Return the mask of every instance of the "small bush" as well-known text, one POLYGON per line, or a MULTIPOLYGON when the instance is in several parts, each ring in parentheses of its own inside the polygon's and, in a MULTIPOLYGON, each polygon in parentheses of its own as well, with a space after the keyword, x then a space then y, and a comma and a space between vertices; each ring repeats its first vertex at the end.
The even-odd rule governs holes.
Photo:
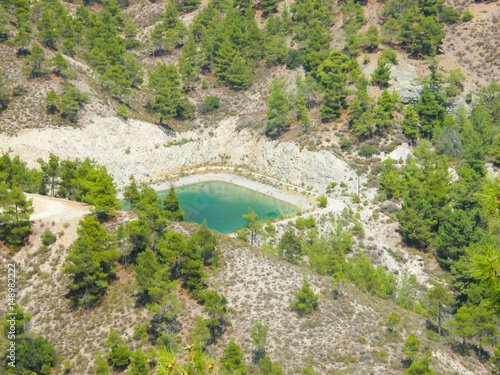
POLYGON ((468 22, 474 18, 474 15, 468 10, 466 11, 462 14, 462 21, 464 22, 468 22))
POLYGON ((200 105, 198 109, 199 113, 203 114, 208 113, 214 111, 220 107, 220 100, 218 97, 214 96, 207 96, 204 100, 200 105))
POLYGON ((290 307, 298 312, 299 316, 303 316, 311 313, 319 308, 319 296, 314 293, 310 288, 310 284, 305 279, 302 287, 301 291, 296 293, 296 300, 292 301, 290 307))
POLYGON ((327 207, 327 197, 325 196, 320 196, 322 197, 318 197, 319 206, 320 208, 324 208, 327 207))
POLYGON ((381 59, 385 62, 390 63, 395 65, 398 64, 397 54, 393 49, 389 48, 382 50, 382 52, 380 58, 381 59))
POLYGON ((348 138, 341 138, 340 141, 340 148, 343 150, 347 150, 351 147, 352 143, 350 139, 348 138))
POLYGON ((180 105, 179 105, 177 114, 176 118, 180 120, 192 120, 196 117, 195 115, 196 107, 186 99, 182 99, 180 105))
POLYGON ((46 246, 48 246, 54 243, 57 239, 56 235, 54 233, 47 229, 48 230, 45 230, 41 237, 42 243, 46 246))
POLYGON ((359 155, 363 157, 368 158, 372 156, 375 152, 375 147, 371 145, 363 144, 360 148, 358 152, 359 155))

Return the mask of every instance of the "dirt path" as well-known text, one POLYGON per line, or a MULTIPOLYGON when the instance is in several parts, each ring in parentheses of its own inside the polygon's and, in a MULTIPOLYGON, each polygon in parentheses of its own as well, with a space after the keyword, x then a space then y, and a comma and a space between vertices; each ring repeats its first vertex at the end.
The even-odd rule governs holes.
POLYGON ((46 221, 57 221, 63 219, 70 219, 84 216, 86 214, 90 213, 89 206, 85 204, 71 201, 65 199, 55 198, 33 194, 26 194, 29 198, 33 199, 34 212, 29 219, 33 221, 39 220, 46 221))

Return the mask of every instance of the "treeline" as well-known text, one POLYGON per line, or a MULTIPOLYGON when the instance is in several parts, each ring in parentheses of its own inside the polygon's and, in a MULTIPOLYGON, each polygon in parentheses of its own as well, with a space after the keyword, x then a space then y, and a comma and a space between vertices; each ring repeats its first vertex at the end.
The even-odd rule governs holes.
POLYGON ((95 207, 91 209, 102 218, 114 215, 116 210, 121 207, 116 197, 116 189, 112 178, 104 167, 87 158, 83 161, 66 159, 61 161, 56 155, 50 154, 49 161, 38 160, 41 171, 28 168, 26 163, 20 160, 19 156, 11 157, 9 152, 0 156, 0 240, 16 251, 23 245, 30 232, 30 216, 33 212, 32 202, 26 198, 24 192, 55 196, 86 203, 95 207))

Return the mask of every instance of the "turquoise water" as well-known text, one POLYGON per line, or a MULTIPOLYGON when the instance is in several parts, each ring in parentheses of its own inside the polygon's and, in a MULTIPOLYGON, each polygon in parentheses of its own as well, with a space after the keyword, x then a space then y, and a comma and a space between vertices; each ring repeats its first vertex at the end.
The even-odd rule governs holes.
MULTIPOLYGON (((247 223, 242 217, 243 214, 247 214, 250 206, 257 213, 258 217, 264 221, 277 218, 282 213, 284 216, 296 213, 298 210, 295 206, 249 189, 232 184, 223 182, 206 182, 180 187, 175 189, 176 194, 179 198, 179 202, 182 209, 186 213, 185 221, 188 222, 202 223, 205 218, 208 227, 223 233, 230 233, 242 227, 247 223)), ((162 199, 168 194, 168 190, 158 192, 158 196, 162 199)))

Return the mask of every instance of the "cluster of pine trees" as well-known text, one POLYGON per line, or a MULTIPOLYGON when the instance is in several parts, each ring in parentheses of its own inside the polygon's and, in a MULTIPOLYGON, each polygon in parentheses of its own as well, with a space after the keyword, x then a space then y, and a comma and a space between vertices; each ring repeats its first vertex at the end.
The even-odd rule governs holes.
MULTIPOLYGON (((183 95, 195 89, 195 82, 214 73, 218 83, 225 83, 237 91, 250 88, 256 68, 284 65, 291 70, 303 65, 309 87, 313 80, 316 92, 307 86, 291 103, 274 99, 269 104, 268 135, 279 135, 294 119, 281 115, 296 105, 297 121, 307 129, 309 124, 308 111, 319 104, 322 121, 335 121, 347 108, 352 115, 349 119, 354 135, 362 139, 372 135, 374 122, 379 133, 393 123, 393 112, 378 104, 374 112, 370 97, 366 93, 367 79, 361 75, 355 58, 362 52, 371 53, 378 49, 381 43, 403 47, 417 56, 434 57, 445 35, 443 23, 459 22, 458 12, 436 0, 411 2, 399 0, 389 1, 384 7, 382 32, 374 25, 365 32, 359 30, 367 22, 362 4, 351 0, 342 3, 344 50, 335 52, 331 48, 334 0, 296 1, 289 7, 272 0, 252 1, 211 0, 187 28, 179 16, 197 10, 201 1, 169 1, 143 46, 136 38, 138 29, 131 18, 126 19, 122 11, 130 4, 113 0, 102 1, 102 11, 92 11, 88 4, 80 5, 72 15, 59 0, 44 0, 34 4, 4 0, 0 5, 0 24, 6 41, 17 46, 19 56, 27 56, 27 70, 32 78, 39 77, 49 72, 48 67, 53 66, 52 72, 66 80, 76 77, 62 53, 68 56, 82 58, 97 72, 103 89, 120 103, 119 114, 128 117, 132 95, 147 94, 149 98, 147 108, 161 122, 173 118, 182 120, 194 118, 195 109, 183 95), (142 67, 132 50, 155 57, 167 54, 178 54, 178 64, 158 65, 151 71, 142 67), (348 84, 357 84, 356 101, 347 103, 348 84), (255 17, 255 10, 262 10, 266 28, 259 29, 255 17), (321 97, 321 103, 311 100, 313 95, 321 97), (45 57, 48 51, 54 56, 50 60, 45 57), (368 112, 362 119, 359 113, 368 112), (148 84, 143 86, 146 74, 148 84)), ((53 114, 60 112, 62 118, 76 123, 78 109, 86 102, 86 96, 66 82, 60 93, 52 90, 47 97, 47 111, 53 114)), ((390 78, 391 48, 379 60, 370 84, 386 88, 390 78)), ((8 105, 7 95, 3 100, 0 93, 1 109, 8 105)), ((274 84, 273 95, 280 90, 280 82, 274 84)))
MULTIPOLYGON (((499 246, 498 227, 498 205, 499 183, 497 179, 487 174, 486 161, 495 163, 497 152, 497 134, 500 87, 495 81, 482 90, 482 95, 473 104, 469 114, 463 107, 453 116, 447 115, 444 105, 447 91, 453 90, 452 84, 443 89, 443 76, 434 66, 429 77, 424 79, 424 90, 413 116, 421 119, 421 135, 430 138, 414 149, 414 156, 408 158, 402 168, 396 168, 396 162, 389 159, 383 163, 380 178, 382 197, 401 203, 401 210, 396 214, 402 239, 408 245, 434 254, 446 276, 449 289, 437 284, 428 293, 429 307, 428 314, 436 319, 439 335, 445 328, 461 340, 459 346, 464 350, 477 342, 479 359, 484 356, 483 346, 494 342, 498 334, 496 327, 499 302, 496 271, 499 264, 492 259, 497 259, 499 246), (454 179, 450 172, 450 166, 457 172, 454 179), (454 310, 452 319, 447 315, 454 310)), ((494 363, 498 367, 498 361, 495 356, 494 363)))

